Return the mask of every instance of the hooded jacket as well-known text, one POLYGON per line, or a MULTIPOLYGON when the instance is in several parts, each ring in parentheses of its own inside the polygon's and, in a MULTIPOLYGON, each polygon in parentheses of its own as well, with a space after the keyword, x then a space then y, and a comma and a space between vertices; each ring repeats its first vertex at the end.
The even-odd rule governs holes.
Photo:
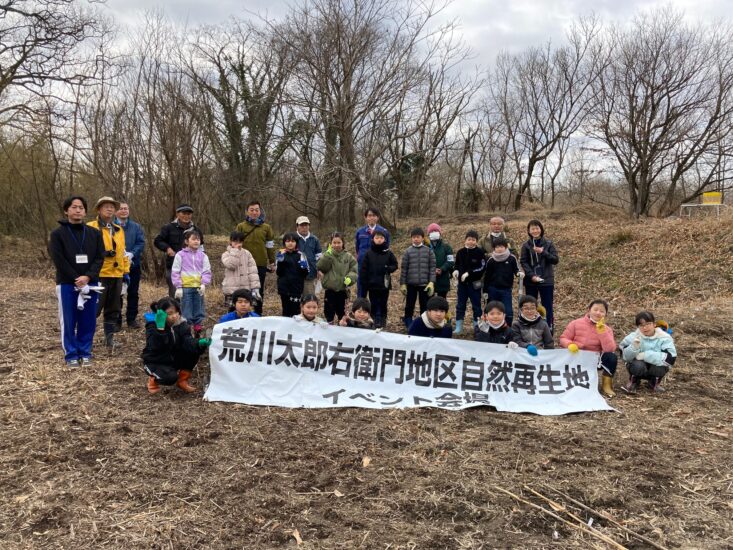
POLYGON ((612 328, 606 324, 605 330, 599 334, 596 329, 596 325, 587 314, 581 318, 577 319, 570 322, 560 337, 560 345, 565 348, 574 343, 582 350, 600 353, 615 352, 616 346, 612 328))
POLYGON ((512 328, 512 341, 516 342, 521 348, 526 348, 530 345, 533 345, 539 349, 554 349, 554 343, 551 331, 547 323, 539 314, 536 319, 529 321, 521 315, 513 321, 512 328))
POLYGON ((171 268, 171 282, 177 288, 199 288, 203 285, 210 285, 212 278, 211 267, 208 257, 201 248, 194 251, 187 247, 176 253, 173 264, 171 268))
POLYGON ((521 253, 520 262, 525 275, 525 284, 531 284, 537 286, 554 286, 554 266, 559 263, 559 257, 556 248, 552 242, 544 237, 544 227, 540 224, 541 233, 539 239, 534 239, 528 232, 529 238, 522 246, 521 253), (535 283, 531 281, 533 275, 538 275, 543 279, 543 283, 535 283), (539 254, 533 251, 534 246, 543 247, 543 252, 539 254))
POLYGON ((100 278, 121 278, 130 271, 130 262, 128 258, 125 254, 125 235, 122 227, 114 223, 109 224, 109 227, 100 226, 101 220, 98 218, 87 223, 88 226, 98 230, 101 234, 105 251, 103 264, 99 274, 100 278), (107 252, 114 252, 114 256, 108 256, 107 252))
POLYGON ((643 360, 648 363, 659 366, 666 366, 671 367, 677 356, 676 350, 672 336, 660 328, 656 328, 654 334, 650 337, 646 337, 638 329, 630 333, 621 341, 620 345, 623 359, 628 362, 633 361, 639 353, 643 352, 644 356, 643 360), (638 348, 634 347, 633 342, 637 337, 640 341, 640 345, 638 348))
MULTIPOLYGON (((184 240, 183 236, 184 232, 190 229, 196 229, 202 236, 200 245, 204 245, 204 239, 203 232, 192 222, 189 226, 185 228, 180 225, 178 219, 174 220, 162 227, 159 234, 154 238, 154 246, 165 253, 169 247, 177 254, 184 246, 184 240)), ((169 271, 173 263, 174 257, 166 256, 166 266, 169 271)))
POLYGON ((386 242, 379 246, 372 242, 371 248, 364 254, 360 267, 359 277, 362 287, 368 290, 389 290, 392 288, 391 281, 391 274, 395 272, 398 268, 398 261, 386 242))
POLYGON ((72 224, 66 220, 58 221, 59 227, 51 231, 48 249, 56 269, 56 284, 74 284, 77 277, 86 276, 93 282, 97 282, 104 258, 104 246, 102 237, 99 231, 84 224, 72 224), (77 255, 86 255, 87 262, 77 263, 77 255))
POLYGON ((225 295, 232 294, 235 290, 242 289, 246 289, 251 290, 260 288, 260 282, 258 274, 257 265, 253 257, 249 251, 243 248, 233 248, 229 245, 221 257, 221 261, 225 268, 224 277, 222 284, 222 290, 225 295))
POLYGON ((184 319, 176 325, 166 326, 164 330, 158 330, 154 320, 154 314, 147 313, 145 317, 146 343, 142 353, 143 362, 147 365, 162 365, 175 367, 176 355, 183 353, 191 355, 197 358, 205 351, 198 346, 197 340, 192 336, 190 324, 184 319))
POLYGON ((353 286, 357 281, 357 263, 355 258, 348 252, 344 250, 337 252, 332 250, 322 255, 317 263, 317 267, 323 274, 322 284, 323 288, 337 292, 344 291, 347 287, 344 282, 345 277, 350 277, 353 286))
POLYGON ((355 235, 355 249, 357 256, 357 261, 360 263, 368 250, 369 250, 372 243, 372 236, 374 232, 378 230, 384 233, 387 246, 389 246, 391 237, 389 233, 385 228, 378 224, 373 229, 366 225, 358 229, 355 235))

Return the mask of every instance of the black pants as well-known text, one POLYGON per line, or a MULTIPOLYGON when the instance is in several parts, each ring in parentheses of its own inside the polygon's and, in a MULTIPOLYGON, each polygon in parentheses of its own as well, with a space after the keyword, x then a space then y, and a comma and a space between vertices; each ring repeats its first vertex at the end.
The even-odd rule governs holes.
POLYGON ((630 375, 640 379, 648 379, 646 380, 660 379, 664 377, 668 371, 668 368, 664 366, 653 365, 642 360, 635 360, 627 363, 627 368, 630 375))
POLYGON ((345 316, 345 308, 348 295, 347 291, 334 291, 326 288, 324 295, 324 310, 325 320, 330 323, 335 315, 337 322, 345 316))
POLYGON ((373 319, 377 328, 383 328, 386 324, 388 313, 388 304, 389 290, 385 289, 369 289, 368 292, 369 298, 371 305, 373 319))
MULTIPOLYGON (((141 269, 139 265, 133 265, 130 270, 129 276, 130 280, 127 291, 127 307, 125 317, 125 319, 128 324, 136 319, 139 309, 139 289, 141 277, 141 269)), ((118 317, 118 324, 122 325, 122 311, 124 307, 125 296, 121 296, 120 307, 121 311, 118 317)))
POLYGON ((295 296, 284 294, 280 294, 281 301, 282 305, 282 317, 292 317, 300 313, 300 296, 295 296))
POLYGON ((425 285, 407 285, 407 293, 404 314, 405 319, 412 319, 416 302, 419 300, 420 312, 421 315, 426 310, 428 298, 428 294, 425 290, 425 285))
MULTIPOLYGON (((257 267, 260 284, 260 292, 261 300, 255 302, 254 307, 255 312, 259 315, 262 316, 263 307, 265 292, 265 281, 268 270, 266 266, 262 267, 259 266, 257 267)), ((298 311, 299 314, 299 308, 298 311)))
POLYGON ((180 353, 174 355, 174 364, 170 365, 156 364, 145 364, 144 369, 148 374, 156 378, 158 383, 167 386, 175 384, 178 378, 178 370, 185 370, 191 371, 195 368, 199 358, 198 355, 180 353))
POLYGON ((97 303, 97 318, 104 310, 104 334, 113 333, 121 312, 121 301, 122 277, 101 277, 98 282, 106 289, 101 294, 97 303))
POLYGON ((165 276, 168 288, 168 294, 170 298, 174 298, 175 296, 176 287, 172 284, 171 273, 172 266, 166 265, 165 276))

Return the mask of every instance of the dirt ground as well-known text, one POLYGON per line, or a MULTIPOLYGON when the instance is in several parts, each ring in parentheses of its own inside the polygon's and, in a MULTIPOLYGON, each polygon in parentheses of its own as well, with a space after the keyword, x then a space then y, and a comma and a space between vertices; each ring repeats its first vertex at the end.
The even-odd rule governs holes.
MULTIPOLYGON (((0 540, 2 548, 584 548, 654 548, 622 528, 626 528, 665 548, 733 548, 733 429, 730 319, 733 315, 733 220, 652 220, 632 224, 613 212, 581 210, 564 213, 524 212, 509 221, 512 236, 523 241, 525 222, 533 215, 543 220, 561 255, 556 292, 557 329, 582 312, 589 300, 600 295, 612 303, 610 319, 618 340, 631 329, 637 309, 649 308, 672 325, 680 357, 666 383, 667 393, 627 396, 619 391, 627 376, 621 367, 614 383, 619 395, 610 402, 619 412, 546 417, 498 413, 484 407, 455 412, 428 409, 376 411, 363 409, 295 410, 203 402, 201 393, 188 396, 172 389, 150 397, 139 358, 144 332, 125 329, 119 336, 122 346, 113 357, 104 353, 99 333, 95 367, 85 370, 64 369, 50 265, 22 241, 0 237, 0 540), (592 519, 593 534, 578 527, 592 519)), ((457 250, 468 227, 487 231, 486 215, 437 220, 457 250)), ((401 296, 393 292, 389 328, 399 331, 401 296)), ((206 295, 210 320, 222 313, 217 288, 206 295)), ((144 282, 142 305, 162 295, 162 286, 144 282)), ((209 253, 216 268, 224 239, 210 239, 209 253)), ((205 360, 193 377, 201 387, 209 376, 205 360)), ((394 247, 399 257, 408 240, 406 223, 394 247)), ((268 312, 276 313, 276 294, 268 287, 268 312)))

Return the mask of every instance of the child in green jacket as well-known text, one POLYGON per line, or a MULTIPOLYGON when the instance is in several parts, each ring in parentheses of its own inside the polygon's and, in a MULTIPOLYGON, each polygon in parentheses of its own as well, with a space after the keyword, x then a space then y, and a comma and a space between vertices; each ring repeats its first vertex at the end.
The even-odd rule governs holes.
POLYGON ((323 273, 322 285, 325 289, 324 312, 326 321, 330 323, 335 319, 336 324, 345 314, 345 307, 348 296, 348 288, 355 284, 357 280, 357 263, 355 258, 344 249, 344 241, 342 233, 333 233, 327 250, 317 262, 317 269, 323 273))

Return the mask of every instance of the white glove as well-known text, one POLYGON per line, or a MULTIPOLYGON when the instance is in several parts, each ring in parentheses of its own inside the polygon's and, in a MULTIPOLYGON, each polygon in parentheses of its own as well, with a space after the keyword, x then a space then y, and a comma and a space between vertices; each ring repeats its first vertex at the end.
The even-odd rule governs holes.
POLYGON ((469 275, 469 274, 470 273, 466 272, 460 277, 461 281, 461 282, 465 282, 469 275))
POLYGON ((635 358, 636 360, 643 361, 645 357, 645 353, 643 352, 641 352, 637 354, 635 358))
POLYGON ((199 288, 198 291, 199 294, 202 298, 205 294, 206 288, 206 286, 202 284, 199 288))
POLYGON ((105 287, 104 287, 100 284, 101 285, 93 286, 89 286, 87 285, 89 291, 92 291, 97 293, 100 294, 105 291, 105 287))
POLYGON ((259 289, 253 289, 251 292, 253 299, 259 302, 263 300, 262 299, 259 289))
POLYGON ((483 295, 482 293, 482 297, 484 301, 484 302, 488 302, 489 298, 489 294, 488 293, 484 293, 483 295))
POLYGON ((123 296, 127 295, 128 288, 128 284, 123 282, 122 286, 121 295, 123 296))
POLYGON ((517 349, 519 346, 516 342, 512 341, 511 341, 507 344, 507 348, 513 350, 517 349))
POLYGON ((181 288, 177 288, 174 295, 175 299, 180 300, 182 299, 183 293, 183 289, 181 288))
POLYGON ((131 252, 126 251, 124 255, 127 257, 130 262, 132 262, 134 258, 134 254, 131 252))
POLYGON ((458 279, 458 275, 459 275, 457 270, 455 271, 453 271, 452 278, 457 281, 458 279))
POLYGON ((635 349, 639 349, 640 347, 641 342, 639 338, 635 338, 632 343, 633 348, 635 349))

